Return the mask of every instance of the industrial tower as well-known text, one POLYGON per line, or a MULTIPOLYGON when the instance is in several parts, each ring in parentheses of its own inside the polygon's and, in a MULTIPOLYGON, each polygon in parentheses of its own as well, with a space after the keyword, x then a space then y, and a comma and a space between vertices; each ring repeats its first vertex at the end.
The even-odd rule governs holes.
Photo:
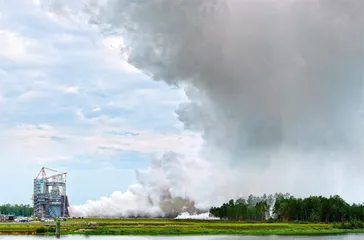
POLYGON ((34 180, 33 207, 34 205, 34 216, 40 218, 48 218, 69 217, 68 209, 69 205, 68 198, 66 192, 66 181, 67 173, 63 173, 56 170, 51 169, 44 167, 40 170, 38 176, 34 180), (48 176, 45 170, 52 172, 53 175, 48 176))

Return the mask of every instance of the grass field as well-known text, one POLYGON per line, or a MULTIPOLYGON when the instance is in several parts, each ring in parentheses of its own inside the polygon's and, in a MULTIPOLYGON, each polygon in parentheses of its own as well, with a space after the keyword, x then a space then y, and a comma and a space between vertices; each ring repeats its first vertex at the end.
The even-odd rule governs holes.
MULTIPOLYGON (((227 221, 188 220, 162 219, 69 219, 61 224, 61 234, 68 234, 97 235, 231 235, 229 234, 238 235, 314 235, 331 234, 354 233, 364 233, 364 229, 341 229, 335 228, 333 224, 305 224, 283 223, 250 223, 227 221), (95 222, 97 226, 89 226, 88 222, 95 222)), ((30 223, 0 223, 0 234, 4 235, 17 234, 43 234, 52 235, 55 231, 55 223, 47 223, 34 222, 30 223)))

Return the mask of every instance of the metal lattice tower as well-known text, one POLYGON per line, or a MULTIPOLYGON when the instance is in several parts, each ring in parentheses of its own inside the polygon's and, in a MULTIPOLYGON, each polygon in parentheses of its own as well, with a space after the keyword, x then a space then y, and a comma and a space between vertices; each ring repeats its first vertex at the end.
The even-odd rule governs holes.
POLYGON ((69 217, 68 209, 69 205, 67 193, 66 191, 67 173, 63 173, 56 170, 51 169, 44 167, 40 171, 38 175, 34 180, 33 204, 34 210, 34 216, 40 218, 46 218, 69 217), (50 176, 47 176, 46 170, 54 174, 50 176))

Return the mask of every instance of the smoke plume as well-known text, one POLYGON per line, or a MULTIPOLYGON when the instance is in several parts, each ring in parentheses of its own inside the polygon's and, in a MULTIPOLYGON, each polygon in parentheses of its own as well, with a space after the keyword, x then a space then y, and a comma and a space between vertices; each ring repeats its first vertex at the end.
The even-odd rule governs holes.
MULTIPOLYGON (((363 201, 364 195, 361 186, 364 180, 360 170, 363 166, 364 132, 363 122, 364 70, 364 2, 360 0, 317 0, 307 1, 285 0, 109 0, 105 1, 91 1, 83 7, 91 25, 96 25, 104 32, 122 37, 127 48, 128 62, 156 81, 163 81, 170 85, 185 86, 189 102, 181 104, 176 111, 177 116, 187 129, 202 132, 204 140, 203 152, 198 158, 186 160, 182 157, 170 156, 170 163, 152 163, 151 171, 139 179, 138 193, 131 189, 126 195, 117 195, 76 208, 82 212, 90 207, 95 215, 96 209, 108 209, 115 205, 124 205, 124 199, 131 194, 138 206, 146 206, 150 214, 170 212, 159 207, 161 199, 172 199, 179 197, 192 201, 191 208, 205 208, 237 196, 282 191, 300 195, 319 194, 340 194, 349 201, 363 201), (151 206, 145 200, 156 194, 151 206), (163 197, 162 189, 167 191, 169 197, 163 197)), ((131 203, 131 211, 136 210, 131 203)))

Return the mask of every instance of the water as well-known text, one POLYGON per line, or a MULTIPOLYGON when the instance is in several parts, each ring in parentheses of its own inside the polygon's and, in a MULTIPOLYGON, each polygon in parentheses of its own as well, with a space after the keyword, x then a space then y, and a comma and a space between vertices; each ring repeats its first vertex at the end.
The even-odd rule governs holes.
MULTIPOLYGON (((183 237, 157 237, 123 236, 94 236, 90 237, 78 236, 67 236, 61 237, 61 239, 70 240, 171 240, 169 239, 176 240, 312 240, 310 239, 317 240, 360 240, 364 239, 364 234, 350 234, 348 235, 326 236, 242 236, 235 237, 237 236, 203 236, 189 237, 191 236, 183 237)), ((40 240, 57 239, 53 237, 49 237, 17 236, 0 236, 0 240, 40 240)))

